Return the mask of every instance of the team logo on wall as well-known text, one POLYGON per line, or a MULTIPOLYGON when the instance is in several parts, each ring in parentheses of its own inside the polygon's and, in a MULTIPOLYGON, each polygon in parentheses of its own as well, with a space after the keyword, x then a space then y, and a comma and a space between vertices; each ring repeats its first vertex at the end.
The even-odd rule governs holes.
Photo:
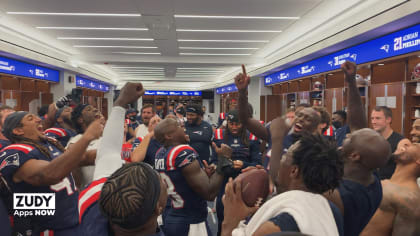
POLYGON ((380 48, 380 49, 384 50, 387 54, 389 51, 389 49, 390 45, 386 44, 384 45, 380 48))

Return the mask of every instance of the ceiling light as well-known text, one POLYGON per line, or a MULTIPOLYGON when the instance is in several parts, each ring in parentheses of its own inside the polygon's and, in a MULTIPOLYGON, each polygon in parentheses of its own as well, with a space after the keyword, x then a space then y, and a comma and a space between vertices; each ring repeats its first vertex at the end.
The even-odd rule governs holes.
POLYGON ((216 48, 200 47, 179 47, 179 49, 184 49, 201 50, 257 50, 260 48, 216 48))
POLYGON ((147 28, 112 28, 94 27, 36 27, 37 29, 58 30, 109 30, 128 31, 146 31, 149 29, 147 28))
POLYGON ((327 75, 331 76, 334 74, 330 73, 327 75))
POLYGON ((217 71, 215 70, 225 71, 221 69, 223 68, 214 68, 214 69, 210 67, 203 68, 199 68, 195 67, 196 68, 176 68, 179 70, 205 70, 205 69, 210 70, 214 70, 217 71))
POLYGON ((141 72, 126 72, 122 71, 117 73, 124 74, 163 74, 166 72, 162 71, 157 71, 141 72))
POLYGON ((165 69, 161 67, 137 67, 121 66, 111 66, 111 68, 116 69, 165 69))
POLYGON ((161 55, 161 53, 159 52, 111 52, 114 54, 119 54, 134 55, 161 55))
POLYGON ((140 14, 124 14, 104 13, 65 13, 45 12, 7 12, 7 14, 16 15, 49 15, 68 16, 108 16, 127 17, 139 17, 142 15, 140 14))
POLYGON ((193 29, 176 29, 177 32, 220 32, 237 33, 279 33, 283 31, 279 30, 211 30, 193 29))
POLYGON ((129 70, 125 69, 123 70, 117 69, 117 71, 124 72, 162 72, 165 70, 161 69, 127 69, 129 70))
POLYGON ((297 20, 301 18, 299 17, 285 17, 265 16, 220 16, 200 15, 177 15, 177 14, 173 16, 176 18, 200 18, 219 19, 265 19, 284 20, 297 20))
POLYGON ((263 43, 267 43, 270 41, 268 40, 208 40, 184 39, 178 39, 179 42, 246 42, 263 43))
POLYGON ((110 40, 115 41, 113 40, 122 41, 153 41, 153 39, 151 38, 95 38, 77 37, 57 37, 57 39, 62 40, 110 40))
POLYGON ((386 64, 380 63, 376 65, 380 66, 384 66, 386 64))
POLYGON ((193 56, 198 55, 202 55, 217 56, 249 56, 253 54, 220 54, 204 53, 180 53, 180 55, 191 55, 193 56))
POLYGON ((73 45, 73 47, 78 48, 126 48, 143 49, 156 49, 159 47, 151 46, 109 46, 91 45, 73 45))

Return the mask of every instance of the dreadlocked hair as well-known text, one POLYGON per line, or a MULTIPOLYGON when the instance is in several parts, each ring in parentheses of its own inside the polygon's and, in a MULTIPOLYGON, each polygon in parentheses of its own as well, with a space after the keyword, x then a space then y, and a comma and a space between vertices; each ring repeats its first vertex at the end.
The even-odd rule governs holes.
POLYGON ((123 221, 131 216, 136 215, 143 208, 143 204, 149 193, 148 179, 151 178, 150 173, 146 173, 145 168, 138 164, 141 163, 132 163, 125 165, 116 171, 111 176, 103 186, 101 192, 99 203, 102 210, 107 216, 108 218, 116 220, 123 221))
MULTIPOLYGON (((25 144, 32 146, 38 149, 42 154, 50 159, 52 159, 50 152, 46 147, 28 138, 26 138, 22 136, 17 136, 19 135, 12 134, 10 138, 10 140, 12 143, 16 143, 25 144)), ((51 144, 61 151, 61 152, 65 152, 65 149, 57 140, 44 137, 46 138, 42 138, 42 140, 47 142, 51 144)))
POLYGON ((338 151, 335 144, 326 140, 318 134, 314 135, 310 135, 304 134, 299 140, 299 144, 293 154, 293 163, 299 167, 305 185, 311 192, 318 193, 323 193, 327 191, 332 190, 338 187, 339 183, 343 176, 344 170, 344 162, 342 157, 338 151))
MULTIPOLYGON (((247 135, 247 130, 243 127, 242 127, 239 132, 239 136, 243 145, 246 145, 244 146, 249 147, 249 137, 247 135)), ((231 132, 230 132, 228 127, 226 127, 225 130, 226 135, 224 135, 223 140, 224 138, 224 143, 228 143, 228 137, 231 136, 231 132)))

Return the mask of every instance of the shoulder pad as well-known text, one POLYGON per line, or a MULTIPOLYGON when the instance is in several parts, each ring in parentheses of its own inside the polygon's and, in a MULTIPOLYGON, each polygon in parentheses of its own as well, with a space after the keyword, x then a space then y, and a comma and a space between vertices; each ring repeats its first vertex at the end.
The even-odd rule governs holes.
POLYGON ((215 132, 215 139, 220 140, 224 139, 223 138, 223 129, 216 129, 215 132))
POLYGON ((60 137, 64 137, 68 135, 67 134, 65 130, 61 128, 50 128, 46 130, 45 129, 44 134, 48 134, 48 133, 56 135, 60 137))
POLYGON ((187 145, 179 145, 175 147, 168 153, 167 160, 167 166, 168 170, 175 170, 175 164, 176 158, 180 153, 181 152, 187 150, 191 150, 189 151, 195 152, 195 151, 191 146, 187 145))
POLYGON ((258 138, 254 135, 251 133, 250 132, 249 139, 249 140, 254 141, 258 140, 258 138))
POLYGON ((26 154, 27 154, 36 148, 32 146, 27 144, 12 144, 8 146, 1 150, 1 152, 3 152, 7 150, 15 150, 20 151, 26 154))
POLYGON ((105 182, 106 182, 107 178, 101 178, 101 179, 93 181, 87 188, 80 192, 78 202, 79 219, 79 223, 81 222, 83 215, 88 208, 99 199, 102 187, 105 182))

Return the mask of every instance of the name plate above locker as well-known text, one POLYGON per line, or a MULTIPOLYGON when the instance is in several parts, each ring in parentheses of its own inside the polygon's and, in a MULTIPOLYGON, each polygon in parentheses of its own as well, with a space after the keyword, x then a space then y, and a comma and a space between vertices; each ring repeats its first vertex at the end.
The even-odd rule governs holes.
POLYGON ((416 25, 366 42, 351 47, 295 66, 271 74, 264 77, 264 83, 266 86, 302 77, 339 69, 341 64, 347 60, 356 62, 358 64, 366 63, 409 53, 417 51, 420 51, 420 39, 419 35, 420 29, 420 25, 416 25))

